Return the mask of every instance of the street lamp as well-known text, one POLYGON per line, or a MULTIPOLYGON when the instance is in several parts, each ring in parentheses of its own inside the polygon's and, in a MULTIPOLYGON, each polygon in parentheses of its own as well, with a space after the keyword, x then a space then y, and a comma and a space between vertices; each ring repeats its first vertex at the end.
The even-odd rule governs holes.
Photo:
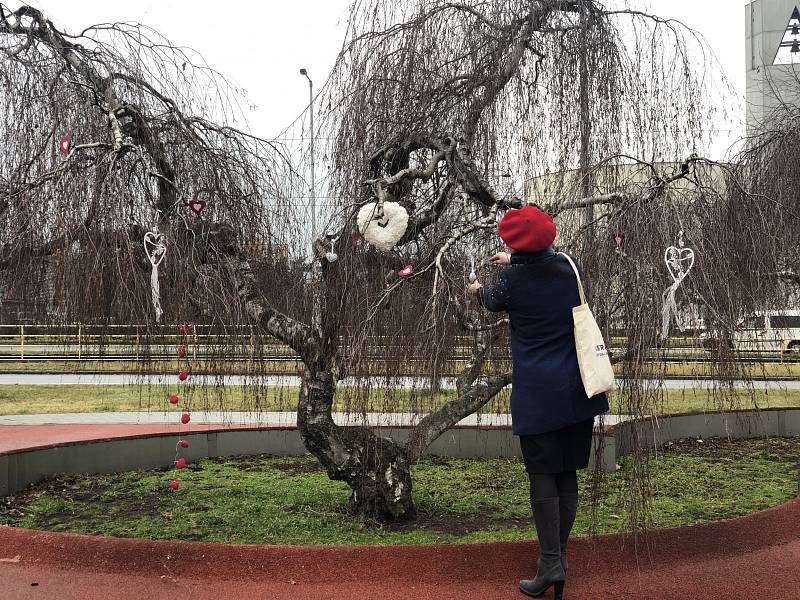
POLYGON ((315 189, 315 174, 314 151, 314 131, 313 108, 313 83, 309 76, 305 68, 300 68, 300 75, 305 76, 309 84, 309 100, 310 122, 310 139, 311 183, 310 203, 311 213, 311 222, 312 244, 316 230, 316 212, 315 189))

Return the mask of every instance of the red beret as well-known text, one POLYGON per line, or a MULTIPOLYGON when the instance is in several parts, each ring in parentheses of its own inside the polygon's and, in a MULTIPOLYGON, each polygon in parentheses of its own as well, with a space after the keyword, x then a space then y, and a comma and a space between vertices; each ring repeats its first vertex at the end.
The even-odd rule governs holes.
POLYGON ((513 250, 524 252, 537 252, 545 249, 552 244, 556 236, 556 228, 552 219, 549 215, 532 205, 527 205, 519 209, 510 209, 501 220, 498 227, 500 237, 505 242, 507 246, 513 250))

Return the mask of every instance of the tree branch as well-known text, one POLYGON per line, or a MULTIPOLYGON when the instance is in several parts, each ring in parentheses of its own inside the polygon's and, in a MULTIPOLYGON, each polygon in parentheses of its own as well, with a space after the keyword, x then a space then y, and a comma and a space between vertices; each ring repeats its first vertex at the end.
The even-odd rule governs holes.
POLYGON ((418 461, 433 441, 464 418, 475 412, 488 402, 512 381, 512 373, 508 372, 500 375, 494 375, 462 388, 457 398, 449 401, 437 410, 423 418, 411 432, 405 444, 405 450, 408 461, 412 464, 418 461))
POLYGON ((242 258, 231 256, 226 259, 230 271, 232 275, 238 298, 251 320, 270 334, 288 345, 307 362, 309 353, 318 345, 311 327, 299 322, 272 308, 264 297, 257 292, 257 283, 248 262, 242 258))

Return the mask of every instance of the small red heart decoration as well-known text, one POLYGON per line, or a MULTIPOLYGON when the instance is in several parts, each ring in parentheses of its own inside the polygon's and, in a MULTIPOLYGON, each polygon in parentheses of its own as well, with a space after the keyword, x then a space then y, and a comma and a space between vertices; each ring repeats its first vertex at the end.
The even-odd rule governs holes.
POLYGON ((175 490, 179 489, 180 485, 180 483, 176 480, 171 480, 169 483, 169 488, 173 489, 171 490, 175 490))
POLYGON ((197 215, 199 216, 202 212, 206 206, 206 202, 202 200, 193 200, 188 203, 189 208, 197 215))
POLYGON ((618 247, 621 247, 624 241, 624 234, 618 232, 614 234, 614 239, 618 247))
POLYGON ((181 416, 181 423, 186 424, 188 424, 189 423, 191 418, 189 414, 187 413, 183 413, 181 416))
POLYGON ((169 402, 172 404, 177 404, 179 401, 179 396, 174 394, 169 397, 169 402))
POLYGON ((188 440, 183 439, 179 441, 179 445, 183 448, 187 448, 189 447, 189 443, 188 440))
POLYGON ((357 235, 353 235, 351 238, 351 243, 352 247, 356 250, 360 249, 363 244, 363 239, 361 236, 357 235))
POLYGON ((180 358, 184 358, 186 355, 186 349, 184 345, 180 345, 178 349, 178 355, 180 358))
POLYGON ((184 469, 187 465, 185 458, 179 458, 179 459, 175 461, 175 468, 178 469, 184 469))
POLYGON ((180 381, 185 381, 187 378, 188 380, 189 375, 188 371, 184 370, 181 370, 178 376, 180 381))
POLYGON ((72 139, 70 135, 65 135, 60 139, 59 144, 59 148, 60 152, 64 155, 68 155, 71 149, 72 145, 72 139))
POLYGON ((184 335, 188 334, 189 330, 188 326, 184 324, 185 325, 181 325, 179 329, 180 333, 184 335))
POLYGON ((401 277, 406 277, 412 275, 414 272, 413 265, 409 264, 402 269, 396 274, 401 277))

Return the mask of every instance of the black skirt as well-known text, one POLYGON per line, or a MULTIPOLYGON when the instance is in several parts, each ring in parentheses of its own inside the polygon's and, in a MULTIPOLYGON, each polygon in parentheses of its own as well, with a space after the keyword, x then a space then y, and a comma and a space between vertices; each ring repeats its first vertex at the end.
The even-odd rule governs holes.
POLYGON ((532 435, 519 435, 521 449, 527 472, 532 473, 550 474, 583 469, 587 468, 590 456, 594 419, 589 419, 558 430, 532 435))

